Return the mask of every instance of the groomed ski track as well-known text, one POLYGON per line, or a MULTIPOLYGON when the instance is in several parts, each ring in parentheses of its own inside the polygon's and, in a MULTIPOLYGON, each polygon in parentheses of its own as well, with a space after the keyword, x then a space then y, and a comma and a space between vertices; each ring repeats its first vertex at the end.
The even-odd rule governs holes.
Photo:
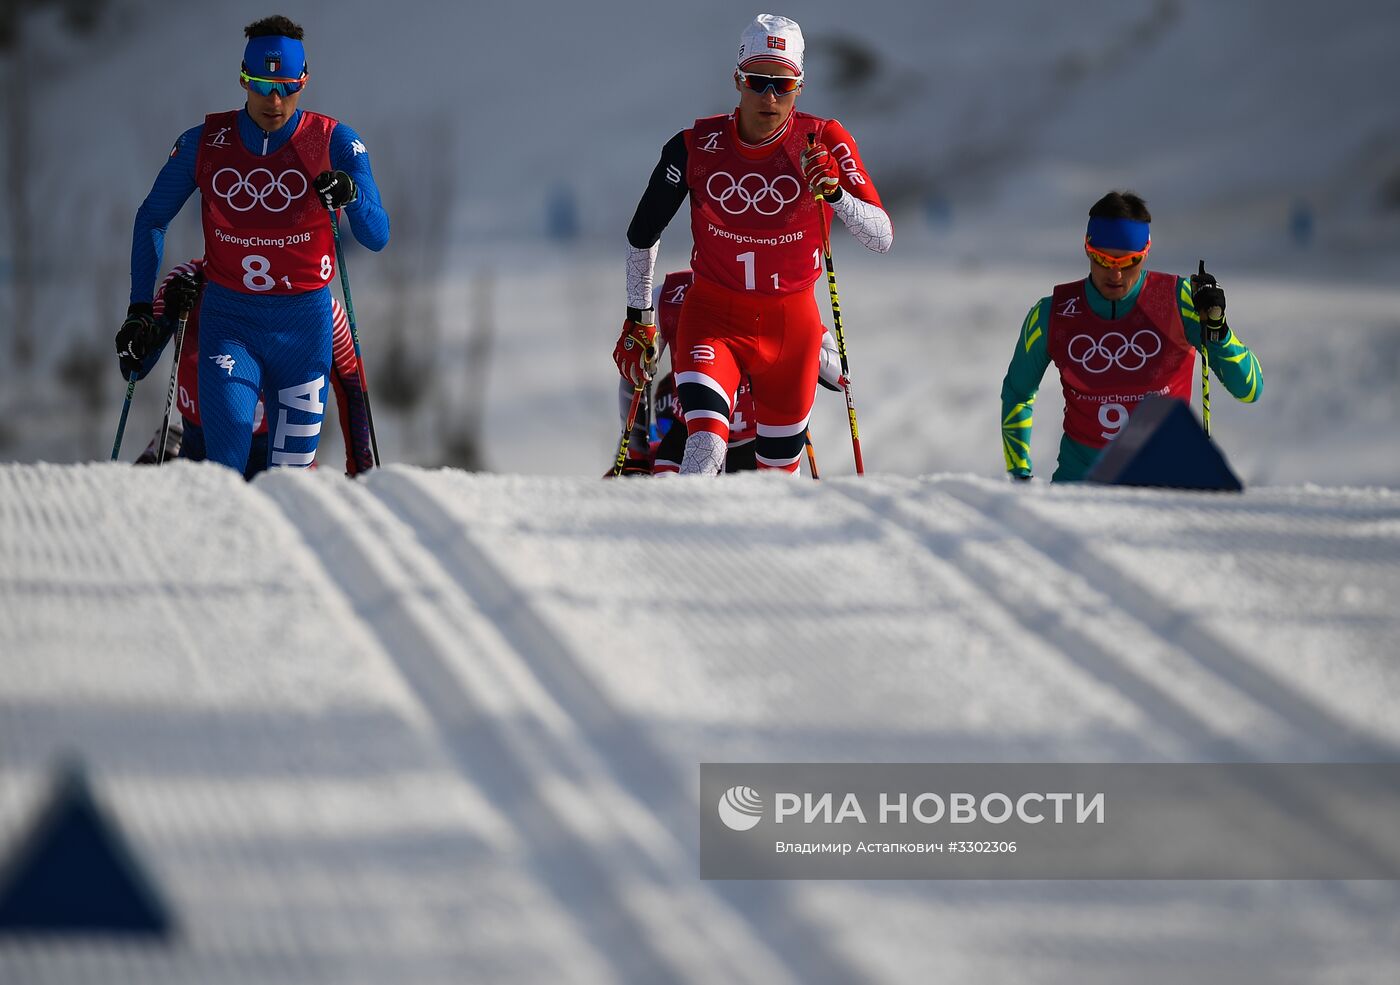
POLYGON ((1384 979, 1400 950, 1400 893, 1385 883, 714 883, 698 880, 696 797, 700 761, 1395 761, 1400 743, 1397 595, 1400 591, 1400 497, 1388 491, 1280 487, 1229 497, 1124 490, 1024 487, 961 476, 800 481, 751 476, 709 482, 522 478, 391 467, 353 483, 331 474, 269 474, 249 486, 224 469, 183 463, 161 470, 106 465, 0 467, 0 859, 32 813, 58 756, 77 752, 173 904, 182 930, 173 949, 90 941, 76 948, 30 937, 0 945, 0 981, 900 982, 905 981, 1367 981, 1384 979))

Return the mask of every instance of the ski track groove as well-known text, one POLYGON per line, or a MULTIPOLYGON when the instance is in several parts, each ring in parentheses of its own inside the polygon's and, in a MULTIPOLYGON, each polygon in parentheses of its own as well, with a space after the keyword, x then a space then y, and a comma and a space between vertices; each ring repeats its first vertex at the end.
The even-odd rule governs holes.
MULTIPOLYGON (((875 491, 857 481, 845 481, 831 486, 901 534, 920 542, 931 554, 955 568, 999 608, 1032 633, 1045 636, 1065 657, 1089 674, 1107 683, 1169 728, 1188 746, 1199 745, 1201 736, 1211 737, 1205 752, 1223 762, 1256 762, 1262 760, 1240 741, 1219 732, 1176 697, 1123 663, 1106 648, 1069 628, 1054 611, 1034 602, 1030 613, 1007 603, 1003 597, 1006 587, 997 574, 964 548, 968 539, 927 528, 919 517, 905 511, 896 496, 875 491)), ((1349 845, 1387 870, 1391 864, 1386 854, 1373 852, 1368 832, 1345 829, 1314 805, 1266 791, 1265 796, 1286 801, 1283 806, 1317 829, 1319 837, 1335 843, 1349 845)), ((1360 913, 1371 913, 1376 901, 1372 892, 1343 881, 1325 882, 1326 891, 1340 907, 1360 913)), ((1051 553, 1045 558, 1072 579, 1081 573, 1059 564, 1051 553)), ((1400 903, 1400 893, 1394 884, 1383 883, 1385 896, 1400 903)), ((943 491, 946 483, 940 482, 937 490, 959 504, 968 505, 958 494, 943 491)), ((976 513, 988 523, 994 518, 981 508, 976 513)), ((973 539, 985 535, 987 531, 971 531, 973 539)))
MULTIPOLYGON (((395 525, 408 522, 394 510, 394 501, 361 483, 339 489, 301 477, 263 487, 301 531, 331 580, 350 600, 422 703, 465 780, 478 785, 519 828, 531 851, 526 861, 595 946, 595 954, 621 981, 694 983, 791 982, 782 965, 741 922, 722 918, 681 867, 657 858, 656 833, 638 830, 648 822, 646 811, 608 783, 578 744, 570 720, 560 720, 520 689, 519 668, 501 667, 501 659, 520 661, 518 646, 523 638, 543 639, 544 625, 527 614, 509 622, 517 642, 500 638, 469 592, 441 567, 442 544, 395 525)), ((387 473, 375 477, 380 486, 406 481, 387 473)))
POLYGON ((1378 737, 1358 737, 1356 727, 1345 722, 1206 627, 1197 615, 1148 588, 1129 571, 1096 554, 1083 537, 1059 526, 1039 512, 1034 516, 1014 508, 1015 502, 1004 493, 992 493, 961 480, 939 482, 938 489, 992 521, 1007 527, 1044 558, 1087 583, 1167 645, 1187 655, 1208 674, 1270 710, 1300 734, 1325 742, 1328 756, 1336 760, 1388 762, 1400 761, 1400 749, 1378 737))
MULTIPOLYGON (((408 524, 424 548, 434 552, 446 571, 497 628, 521 662, 558 707, 571 717, 580 738, 593 748, 614 779, 639 803, 651 810, 669 833, 690 829, 697 807, 682 776, 641 726, 623 714, 584 669, 568 644, 531 605, 528 599, 415 474, 386 472, 378 476, 370 490, 408 524)), ((740 882, 699 882, 716 904, 730 908, 745 927, 753 928, 797 981, 869 982, 870 971, 852 966, 847 958, 830 946, 831 934, 796 910, 789 887, 773 881, 740 882)), ((699 845, 675 836, 674 849, 685 857, 685 870, 699 873, 699 845)))
MULTIPOLYGON (((999 575, 966 550, 966 538, 926 528, 917 516, 907 515, 896 497, 848 482, 831 486, 876 517, 879 522, 908 538, 961 575, 1001 611, 1030 634, 1044 640, 1091 679, 1103 682, 1163 724, 1171 734, 1199 747, 1205 735, 1210 753, 1225 753, 1236 759, 1242 751, 1237 744, 1165 689, 1122 662, 1109 649, 1066 625, 1060 612, 1033 599, 1022 598, 1020 607, 1008 604, 1005 597, 1008 587, 999 575)), ((1161 741, 1146 741, 1147 746, 1155 745, 1166 761, 1178 750, 1161 741)))
POLYGON ((424 581, 405 559, 391 537, 368 543, 374 533, 387 530, 386 518, 361 510, 358 515, 330 490, 315 486, 312 481, 263 489, 279 503, 320 560, 330 580, 346 594, 423 705, 460 773, 471 783, 478 783, 503 813, 517 823, 532 852, 527 862, 595 946, 595 953, 621 980, 685 981, 668 957, 654 948, 647 926, 629 907, 615 873, 599 864, 584 834, 575 829, 532 779, 531 769, 499 707, 499 697, 486 698, 474 684, 459 679, 447 655, 465 634, 437 613, 446 608, 440 588, 424 581))
MULTIPOLYGON (((166 573, 154 560, 139 535, 119 524, 109 532, 109 538, 100 548, 111 557, 120 557, 123 564, 129 566, 131 586, 126 590, 131 596, 155 600, 160 609, 160 624, 175 644, 167 651, 186 673, 206 690, 210 685, 207 669, 188 655, 199 651, 188 619, 177 603, 200 594, 180 585, 170 585, 166 573)), ((72 535, 66 524, 67 515, 59 504, 29 502, 21 493, 8 507, 28 516, 32 527, 50 531, 47 540, 54 552, 74 550, 64 542, 72 535)), ((111 598, 108 586, 81 585, 41 578, 12 579, 8 574, 0 583, 5 593, 13 598, 27 594, 40 599, 48 592, 74 598, 85 595, 98 601, 111 598)), ((64 473, 65 485, 83 495, 89 492, 90 480, 80 473, 64 473)))

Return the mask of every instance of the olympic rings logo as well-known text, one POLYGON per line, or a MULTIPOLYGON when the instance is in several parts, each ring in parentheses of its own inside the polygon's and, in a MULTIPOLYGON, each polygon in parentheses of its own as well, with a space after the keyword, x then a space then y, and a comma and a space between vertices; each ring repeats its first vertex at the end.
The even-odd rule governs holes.
POLYGON ((777 215, 785 206, 797 200, 801 193, 801 183, 792 175, 779 175, 770 182, 762 174, 750 173, 737 180, 727 172, 719 171, 712 174, 706 184, 707 193, 730 215, 741 215, 751 208, 760 215, 769 216, 777 215), (785 193, 790 187, 790 194, 785 193), (737 208, 730 203, 737 203, 737 208))
POLYGON ((276 176, 266 168, 256 168, 244 176, 231 167, 225 167, 215 173, 211 181, 211 189, 226 201, 229 207, 237 212, 247 212, 260 205, 269 212, 282 212, 308 191, 308 182, 304 174, 297 170, 289 169, 276 176), (265 180, 255 181, 258 175, 264 176, 265 180), (231 176, 231 180, 222 180, 225 175, 231 176))
POLYGON ((1116 366, 1130 372, 1141 370, 1149 360, 1161 352, 1162 344, 1160 337, 1152 331, 1144 329, 1137 331, 1130 340, 1122 333, 1111 331, 1098 340, 1087 334, 1080 334, 1071 339, 1067 348, 1068 356, 1082 366, 1086 372, 1094 374, 1102 373, 1116 366))

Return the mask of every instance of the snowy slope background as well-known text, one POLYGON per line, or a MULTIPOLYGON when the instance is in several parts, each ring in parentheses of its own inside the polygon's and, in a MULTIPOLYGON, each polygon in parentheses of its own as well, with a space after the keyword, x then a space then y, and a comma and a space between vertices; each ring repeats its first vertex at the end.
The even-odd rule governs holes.
MULTIPOLYGON (((387 468, 356 483, 339 478, 333 425, 316 475, 270 474, 249 485, 215 466, 32 465, 106 459, 121 397, 110 342, 125 306, 131 218, 176 135, 211 110, 234 106, 242 24, 271 10, 134 0, 71 0, 0 9, 0 168, 0 732, 0 859, 33 816, 58 756, 75 751, 178 912, 175 947, 0 938, 0 981, 1115 982, 1393 982, 1400 958, 1400 895, 1384 883, 701 883, 696 877, 697 764, 703 761, 1395 761, 1400 520, 1395 422, 1400 402, 1400 149, 1392 66, 1400 9, 1389 3, 812 3, 785 8, 808 32, 810 86, 799 105, 850 124, 896 218, 896 251, 871 258, 838 230, 835 249, 870 477, 853 480, 841 400, 822 390, 812 430, 828 481, 598 482, 616 441, 613 345, 622 301, 622 233, 662 142, 694 116, 730 109, 729 56, 752 6, 608 1, 530 7, 304 2, 281 8, 307 26, 314 75, 305 106, 345 118, 365 136, 395 228, 389 250, 348 256, 387 468), (1083 275, 1080 235, 1088 205, 1109 187, 1135 187, 1155 209, 1155 268, 1187 273, 1203 255, 1228 288, 1233 326, 1260 352, 1269 388, 1258 407, 1215 399, 1217 438, 1252 490, 1240 498, 1003 483, 997 390, 1025 310, 1055 283, 1083 275), (412 468, 446 463, 504 474, 412 468)), ((164 400, 164 363, 138 392, 125 458, 145 444, 164 400)), ((1047 472, 1058 438, 1058 385, 1050 373, 1039 404, 1036 461, 1047 472)), ((171 229, 166 265, 200 251, 194 202, 171 229)), ((686 265, 689 239, 680 221, 663 240, 661 271, 686 265)))
MULTIPOLYGON (((1311 3, 940 4, 807 2, 792 10, 811 40, 805 110, 840 117, 852 127, 897 221, 896 251, 876 260, 838 233, 835 249, 870 466, 890 472, 1000 472, 997 390, 1023 313, 1055 283, 1083 275, 1078 241, 1087 206, 1110 186, 1139 189, 1155 210, 1155 268, 1186 273, 1204 256, 1229 289, 1232 324, 1262 355, 1269 390, 1264 404, 1241 410, 1218 397, 1219 440, 1249 482, 1396 483, 1391 434, 1400 368, 1400 301, 1393 276, 1400 253, 1400 133, 1394 111, 1391 49, 1400 18, 1393 3, 1346 2, 1323 15, 1311 3)), ((348 261, 387 459, 533 473, 596 474, 616 440, 610 351, 622 295, 621 236, 661 143, 697 114, 725 111, 734 102, 726 68, 738 29, 754 11, 740 4, 544 3, 527 15, 506 6, 397 4, 391 19, 377 5, 350 0, 285 8, 307 26, 314 77, 304 105, 345 118, 364 135, 395 224, 393 247, 378 257, 353 248, 348 261)), ((32 363, 4 359, 1 455, 17 460, 105 458, 121 393, 108 348, 126 301, 130 219, 176 135, 211 110, 238 104, 234 66, 249 8, 92 0, 87 34, 74 34, 56 2, 18 20, 21 42, 5 50, 9 209, 0 209, 0 338, 11 350, 26 327, 36 351, 32 363)), ((813 429, 829 473, 850 472, 841 403, 823 395, 813 429)), ((162 368, 139 392, 130 443, 144 445, 163 404, 162 368)), ((1043 392, 1035 451, 1044 467, 1058 438, 1058 386, 1051 372, 1043 392)), ((200 251, 195 201, 171 228, 168 264, 200 251)), ((680 220, 663 239, 661 271, 686 266, 689 236, 680 220)), ((325 446, 338 459, 333 425, 325 446)))

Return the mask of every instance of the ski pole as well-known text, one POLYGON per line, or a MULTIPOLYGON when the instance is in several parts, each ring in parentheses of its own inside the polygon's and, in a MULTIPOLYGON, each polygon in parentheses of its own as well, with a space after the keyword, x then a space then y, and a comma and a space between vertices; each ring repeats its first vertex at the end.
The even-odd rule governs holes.
POLYGON ((810 474, 813 480, 819 480, 820 478, 813 443, 810 437, 809 431, 805 431, 804 436, 806 453, 808 461, 810 474))
POLYGON ((649 386, 659 354, 654 345, 649 345, 644 352, 641 379, 635 384, 626 420, 622 432, 616 459, 611 475, 615 477, 620 475, 624 464, 641 403, 645 395, 648 405, 648 414, 650 415, 650 396, 649 386))
POLYGON ((348 320, 356 359, 362 383, 361 394, 367 424, 369 431, 374 464, 377 469, 380 465, 380 459, 368 392, 368 385, 357 328, 347 270, 343 256, 336 211, 332 210, 328 212, 332 230, 337 261, 348 320))
POLYGON ((172 359, 171 374, 156 461, 157 466, 164 464, 171 412, 177 387, 178 372, 189 311, 187 310, 180 313, 176 329, 172 359))
POLYGON ((1205 435, 1209 438, 1211 426, 1209 370, 1209 356, 1203 340, 1200 351, 1202 358, 1201 370, 1202 374, 1202 422, 1205 435))
POLYGON ((661 440, 656 419, 654 395, 648 387, 644 393, 644 401, 646 428, 649 443, 655 443, 661 440))
MULTIPOLYGON (((1207 311, 1198 311, 1201 336, 1200 352, 1202 359, 1201 365, 1202 393, 1202 422, 1204 433, 1209 437, 1211 423, 1209 369, 1209 356, 1207 346, 1207 319, 1211 319, 1213 324, 1223 324, 1224 307, 1212 307, 1207 311)), ((1198 289, 1209 286, 1218 286, 1215 278, 1208 273, 1203 258, 1199 263, 1198 272, 1190 277, 1194 302, 1198 289)))
MULTIPOLYGON (((834 323, 834 336, 836 340, 842 373, 842 383, 847 409, 857 476, 864 473, 857 418, 849 382, 849 367, 840 309, 840 305, 829 232, 823 216, 819 219, 822 233, 822 245, 834 323)), ((816 134, 808 134, 808 148, 815 146, 816 134)), ((818 202, 825 202, 818 194, 818 202)))
POLYGON ((611 474, 614 478, 620 475, 625 461, 630 443, 632 430, 635 424, 639 408, 646 385, 646 380, 635 385, 627 418, 623 428, 615 463, 611 474))
POLYGON ((139 371, 133 371, 129 375, 125 398, 111 454, 111 461, 118 460, 120 448, 122 443, 124 432, 132 402, 139 371))

